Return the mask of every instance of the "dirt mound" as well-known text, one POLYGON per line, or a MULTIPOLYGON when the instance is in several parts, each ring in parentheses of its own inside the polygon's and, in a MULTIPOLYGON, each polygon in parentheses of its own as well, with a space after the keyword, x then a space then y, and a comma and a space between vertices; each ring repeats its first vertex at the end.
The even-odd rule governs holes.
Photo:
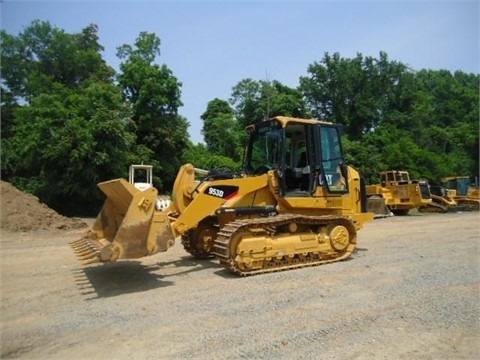
POLYGON ((0 181, 0 228, 9 231, 19 231, 26 232, 40 230, 65 229, 77 229, 87 227, 87 224, 82 220, 78 218, 70 218, 60 215, 52 209, 40 202, 38 198, 30 194, 21 191, 8 182, 0 181))

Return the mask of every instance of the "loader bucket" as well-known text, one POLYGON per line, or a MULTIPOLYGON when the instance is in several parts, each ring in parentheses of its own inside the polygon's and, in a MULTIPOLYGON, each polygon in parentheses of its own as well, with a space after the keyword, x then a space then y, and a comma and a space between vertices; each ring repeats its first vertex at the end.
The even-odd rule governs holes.
POLYGON ((116 179, 97 184, 107 198, 90 231, 82 238, 71 243, 72 248, 78 257, 86 264, 98 262, 110 262, 122 259, 132 259, 154 254, 158 252, 165 251, 174 244, 174 237, 166 211, 156 211, 157 191, 154 187, 141 191, 132 184, 123 179, 116 179))
POLYGON ((393 216, 392 212, 389 209, 386 205, 385 199, 381 197, 373 197, 375 196, 367 198, 367 211, 370 212, 375 213, 374 218, 377 218, 393 216))

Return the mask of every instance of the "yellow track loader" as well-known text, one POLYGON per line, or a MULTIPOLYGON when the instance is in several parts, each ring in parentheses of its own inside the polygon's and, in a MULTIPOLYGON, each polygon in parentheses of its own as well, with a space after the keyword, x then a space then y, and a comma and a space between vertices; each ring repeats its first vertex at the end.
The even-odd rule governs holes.
POLYGON ((449 212, 468 211, 469 209, 464 205, 459 205, 452 197, 448 196, 446 190, 442 186, 436 185, 430 185, 430 190, 432 199, 431 203, 421 205, 418 209, 419 212, 426 213, 444 213, 449 212))
POLYGON ((396 215, 407 215, 410 210, 432 202, 428 181, 424 180, 411 180, 408 171, 403 171, 391 170, 380 172, 380 184, 366 186, 367 198, 368 196, 367 205, 368 210, 373 212, 377 215, 384 216, 390 212, 396 215))
POLYGON ((458 205, 467 207, 470 211, 479 211, 480 207, 480 200, 479 189, 478 185, 477 178, 465 176, 453 176, 442 179, 442 185, 446 190, 447 196, 451 197, 456 201, 458 205))
POLYGON ((313 119, 301 119, 278 116, 248 127, 249 139, 242 172, 237 174, 216 170, 206 171, 185 163, 179 170, 172 191, 171 204, 164 210, 157 205, 158 191, 151 186, 141 190, 131 181, 117 179, 97 184, 107 198, 89 234, 71 245, 85 263, 104 262, 144 257, 168 250, 178 237, 186 251, 199 258, 214 256, 229 270, 242 275, 247 275, 289 269, 338 261, 349 257, 356 247, 358 231, 364 223, 373 219, 373 214, 366 211, 366 195, 364 181, 356 170, 345 164, 341 142, 342 126, 313 119))

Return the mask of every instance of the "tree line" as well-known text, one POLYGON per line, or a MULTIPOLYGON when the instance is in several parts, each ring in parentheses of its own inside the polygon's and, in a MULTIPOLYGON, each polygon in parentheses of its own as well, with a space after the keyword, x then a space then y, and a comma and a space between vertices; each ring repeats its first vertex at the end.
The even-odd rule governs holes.
POLYGON ((416 72, 400 62, 390 60, 384 51, 377 57, 364 56, 359 53, 353 58, 345 58, 338 54, 325 53, 322 59, 309 64, 296 89, 276 81, 242 79, 233 86, 229 99, 211 99, 202 115, 204 143, 193 144, 188 135, 189 120, 180 115, 182 83, 165 64, 159 64, 161 40, 155 33, 140 32, 134 43, 119 45, 116 56, 121 60, 118 73, 102 59, 97 26, 91 24, 78 33, 67 33, 45 21, 35 20, 16 36, 1 30, 1 163, 2 179, 39 197, 42 201, 62 214, 79 216, 96 214, 104 198, 96 186, 98 182, 126 176, 130 164, 141 163, 154 165, 154 184, 161 193, 169 193, 180 165, 189 161, 201 169, 224 168, 240 170, 246 138, 245 126, 262 121, 266 117, 279 115, 320 119, 342 124, 346 131, 343 140, 348 163, 358 168, 369 183, 378 183, 378 171, 392 169, 409 170, 413 178, 425 178, 437 184, 442 177, 453 175, 475 175, 479 173, 479 74, 422 69, 416 72))

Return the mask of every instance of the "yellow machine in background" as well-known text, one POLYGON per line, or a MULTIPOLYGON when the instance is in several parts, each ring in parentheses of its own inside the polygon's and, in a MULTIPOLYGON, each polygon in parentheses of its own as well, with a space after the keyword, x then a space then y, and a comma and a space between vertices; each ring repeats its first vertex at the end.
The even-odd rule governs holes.
POLYGON ((442 186, 434 185, 430 185, 430 189, 432 201, 431 203, 421 205, 418 209, 419 212, 426 213, 439 213, 454 212, 470 210, 466 206, 462 206, 457 203, 453 198, 447 195, 445 190, 442 186))
POLYGON ((430 186, 432 199, 432 203, 419 207, 419 212, 447 212, 470 211, 478 211, 480 207, 480 198, 477 178, 473 177, 462 176, 460 177, 450 177, 442 179, 442 185, 435 185, 430 186))
POLYGON ((185 250, 197 257, 215 256, 227 269, 243 275, 254 274, 333 262, 349 257, 356 247, 357 232, 365 222, 373 219, 373 214, 366 211, 365 185, 359 173, 345 164, 341 143, 341 126, 312 119, 299 119, 279 116, 248 127, 249 137, 243 172, 239 174, 197 169, 189 163, 181 167, 174 184, 171 204, 164 210, 157 205, 158 194, 154 186, 140 190, 131 180, 117 179, 100 183, 99 187, 107 197, 90 233, 72 244, 74 250, 85 263, 104 262, 143 257, 167 250, 179 236, 185 250))
POLYGON ((380 173, 380 184, 366 186, 367 200, 367 209, 378 215, 383 216, 387 215, 390 211, 396 215, 407 215, 410 210, 431 203, 431 196, 427 180, 411 180, 408 171, 403 171, 391 170, 389 171, 384 171, 380 173))
POLYGON ((467 207, 470 210, 475 211, 479 211, 480 207, 480 200, 479 189, 478 185, 477 178, 473 177, 463 176, 457 176, 453 177, 449 177, 442 179, 442 185, 446 192, 446 196, 450 197, 456 201, 458 205, 467 207))

